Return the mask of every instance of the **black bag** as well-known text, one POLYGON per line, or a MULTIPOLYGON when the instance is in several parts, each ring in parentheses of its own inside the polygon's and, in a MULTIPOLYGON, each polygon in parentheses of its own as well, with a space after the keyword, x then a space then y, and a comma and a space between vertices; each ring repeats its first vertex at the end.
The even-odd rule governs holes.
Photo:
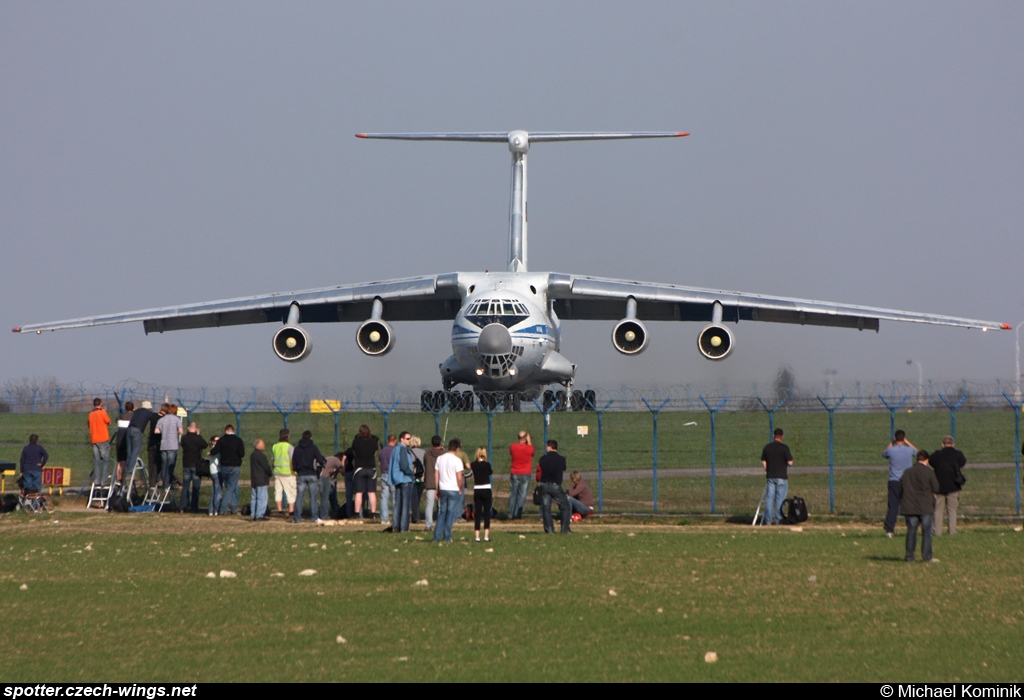
POLYGON ((464 521, 475 521, 475 509, 474 504, 470 503, 464 507, 463 518, 464 521))
POLYGON ((785 499, 782 508, 784 515, 781 521, 782 524, 793 524, 805 522, 808 518, 808 511, 804 499, 797 497, 785 499))
POLYGON ((209 459, 202 458, 197 462, 196 469, 196 476, 203 477, 211 478, 210 465, 211 464, 209 459))
POLYGON ((111 498, 109 508, 112 512, 116 512, 125 513, 129 512, 132 504, 127 494, 120 493, 111 498))
POLYGON ((957 467, 953 480, 954 485, 958 488, 962 488, 967 481, 966 477, 960 469, 961 468, 957 467))
POLYGON ((542 495, 541 490, 539 486, 534 488, 533 497, 533 504, 538 506, 542 506, 542 495))
POLYGON ((421 461, 413 454, 413 470, 414 478, 417 483, 422 481, 425 472, 424 467, 421 461))

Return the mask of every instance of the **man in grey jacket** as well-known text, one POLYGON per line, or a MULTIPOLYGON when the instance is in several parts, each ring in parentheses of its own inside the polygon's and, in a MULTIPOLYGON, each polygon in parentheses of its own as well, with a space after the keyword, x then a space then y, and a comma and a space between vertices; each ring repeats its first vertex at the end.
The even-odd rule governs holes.
POLYGON ((916 542, 916 534, 918 527, 922 527, 922 557, 925 562, 938 562, 932 555, 932 530, 935 496, 939 489, 939 484, 934 472, 929 463, 929 454, 922 449, 916 453, 917 462, 903 473, 901 478, 902 496, 899 512, 905 516, 907 526, 906 545, 906 562, 913 562, 915 558, 916 542))

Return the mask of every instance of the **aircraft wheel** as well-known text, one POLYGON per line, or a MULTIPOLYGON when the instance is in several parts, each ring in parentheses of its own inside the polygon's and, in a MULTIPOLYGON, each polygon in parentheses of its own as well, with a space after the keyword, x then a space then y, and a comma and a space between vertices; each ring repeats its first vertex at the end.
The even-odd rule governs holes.
POLYGON ((571 397, 571 406, 573 412, 577 412, 582 411, 585 405, 583 397, 583 392, 579 390, 573 390, 571 397))
POLYGON ((554 410, 561 412, 562 411, 566 411, 567 407, 567 396, 565 391, 560 390, 555 393, 555 398, 558 403, 558 407, 554 410))
POLYGON ((425 390, 421 392, 420 407, 421 412, 430 412, 432 406, 433 392, 425 390))
POLYGON ((462 392, 462 410, 468 412, 474 412, 474 397, 473 392, 469 391, 462 392))
POLYGON ((592 411, 596 411, 596 394, 594 390, 586 390, 584 393, 584 410, 592 411))
POLYGON ((441 391, 436 391, 433 396, 432 407, 432 413, 439 413, 443 411, 447 402, 447 392, 441 391))
POLYGON ((543 410, 546 412, 550 411, 551 408, 554 403, 555 399, 554 394, 551 390, 545 390, 543 393, 543 410))

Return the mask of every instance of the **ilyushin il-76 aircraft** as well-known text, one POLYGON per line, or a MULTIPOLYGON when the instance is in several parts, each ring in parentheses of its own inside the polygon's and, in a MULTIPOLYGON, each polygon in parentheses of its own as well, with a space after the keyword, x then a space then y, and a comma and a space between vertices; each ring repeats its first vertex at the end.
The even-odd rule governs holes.
POLYGON ((562 385, 565 390, 543 391, 546 407, 558 403, 573 410, 592 407, 593 395, 571 389, 578 366, 559 352, 562 320, 610 320, 612 346, 625 356, 642 353, 650 341, 646 321, 688 321, 706 324, 697 336, 697 350, 708 360, 724 360, 734 348, 734 335, 728 324, 751 321, 839 327, 878 331, 881 320, 987 329, 1010 329, 1005 323, 792 298, 551 272, 530 272, 527 255, 527 155, 532 144, 552 142, 683 137, 684 132, 577 133, 515 131, 505 132, 443 133, 359 133, 358 138, 421 141, 493 142, 507 144, 512 156, 508 263, 505 272, 455 272, 190 304, 22 326, 13 331, 24 333, 142 321, 146 333, 269 322, 280 324, 272 339, 273 352, 283 361, 298 362, 309 356, 312 346, 308 323, 357 322, 356 345, 366 355, 383 356, 394 347, 395 335, 391 322, 415 320, 452 321, 452 355, 439 364, 442 391, 435 395, 451 408, 472 409, 473 393, 452 391, 458 385, 467 385, 477 392, 483 408, 495 408, 499 396, 517 405, 522 397, 536 398, 548 385, 562 385))

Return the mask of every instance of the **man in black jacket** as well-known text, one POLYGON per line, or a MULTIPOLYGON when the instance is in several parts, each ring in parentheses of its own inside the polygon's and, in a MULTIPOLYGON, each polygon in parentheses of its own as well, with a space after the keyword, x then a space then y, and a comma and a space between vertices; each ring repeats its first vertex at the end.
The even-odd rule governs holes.
POLYGON ((239 491, 238 487, 242 462, 245 452, 244 443, 235 433, 235 426, 227 424, 223 435, 209 453, 212 457, 219 455, 218 476, 223 494, 219 514, 235 514, 238 510, 239 491))
POLYGON ((962 486, 965 482, 961 469, 966 465, 966 459, 963 453, 955 448, 954 437, 947 435, 942 439, 942 448, 930 456, 929 462, 934 471, 939 483, 939 491, 935 498, 935 506, 933 524, 933 533, 936 537, 941 534, 944 509, 948 518, 948 533, 952 535, 956 534, 956 525, 959 496, 962 486))
POLYGON ((189 423, 187 433, 182 437, 181 442, 183 474, 183 482, 180 503, 180 512, 198 513, 199 495, 201 484, 201 478, 198 473, 199 462, 203 459, 202 452, 208 445, 207 441, 201 437, 197 422, 189 423))
POLYGON ((270 519, 266 517, 270 481, 273 474, 273 470, 264 452, 265 442, 261 439, 257 439, 254 444, 255 450, 250 457, 251 499, 251 516, 254 521, 270 519))
POLYGON ((318 500, 318 467, 323 467, 326 460, 318 448, 313 442, 311 431, 303 431, 302 437, 295 447, 292 458, 292 467, 296 474, 296 484, 297 492, 294 519, 295 524, 301 522, 304 494, 308 490, 310 494, 311 510, 311 518, 315 524, 320 525, 324 523, 320 517, 318 500))
POLYGON ((558 446, 556 440, 548 440, 545 454, 538 462, 538 479, 542 497, 541 510, 545 533, 554 534, 554 525, 551 510, 552 498, 557 502, 560 509, 561 533, 571 533, 570 525, 572 512, 566 494, 561 486, 566 468, 566 460, 557 452, 558 446))

